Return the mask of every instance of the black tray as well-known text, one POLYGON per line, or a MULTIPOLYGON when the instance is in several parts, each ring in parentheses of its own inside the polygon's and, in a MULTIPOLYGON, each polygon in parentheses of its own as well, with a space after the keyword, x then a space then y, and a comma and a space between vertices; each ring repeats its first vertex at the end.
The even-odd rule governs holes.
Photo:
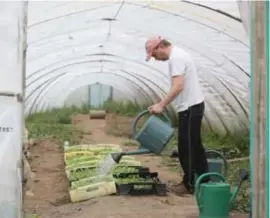
POLYGON ((129 173, 123 173, 115 174, 114 178, 124 178, 132 176, 136 176, 144 178, 152 178, 152 179, 157 181, 160 182, 160 181, 158 177, 158 173, 156 172, 149 172, 149 169, 145 170, 143 167, 139 172, 129 173))
POLYGON ((117 190, 118 195, 149 195, 166 196, 167 189, 166 184, 161 183, 160 179, 158 177, 158 173, 156 172, 151 173, 149 172, 140 172, 138 173, 123 173, 119 174, 114 178, 125 178, 134 175, 145 178, 152 178, 154 182, 135 182, 124 184, 120 184, 118 183, 116 184, 117 190), (146 186, 144 187, 140 187, 140 188, 137 186, 146 186))

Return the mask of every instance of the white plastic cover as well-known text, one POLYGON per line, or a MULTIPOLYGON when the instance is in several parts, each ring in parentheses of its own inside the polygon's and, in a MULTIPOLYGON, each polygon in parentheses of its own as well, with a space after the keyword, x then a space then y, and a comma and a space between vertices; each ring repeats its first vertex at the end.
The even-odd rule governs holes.
POLYGON ((0 12, 1 16, 0 23, 0 34, 1 32, 0 45, 1 50, 0 57, 0 69, 1 73, 0 88, 0 92, 20 93, 22 89, 22 74, 17 74, 23 69, 21 69, 23 58, 22 59, 23 49, 23 44, 21 43, 23 39, 23 26, 22 11, 21 7, 22 3, 18 4, 5 2, 1 2, 0 12), (14 14, 18 14, 15 18, 14 14))
POLYGON ((0 213, 3 218, 19 217, 17 213, 21 210, 21 195, 22 191, 21 189, 22 185, 21 170, 20 160, 21 160, 21 144, 22 139, 21 134, 21 104, 18 103, 16 98, 4 97, 0 97, 0 136, 1 140, 0 145, 0 171, 1 175, 0 184, 0 213))
POLYGON ((251 1, 238 0, 237 2, 239 10, 240 16, 242 20, 242 22, 245 28, 248 35, 249 35, 250 28, 251 8, 251 1))
POLYGON ((28 34, 27 71, 26 89, 27 99, 27 113, 63 105, 68 95, 79 87, 98 82, 114 86, 129 92, 132 99, 135 95, 146 96, 154 101, 164 96, 169 88, 167 74, 168 70, 167 63, 157 62, 145 63, 144 41, 150 36, 160 34, 166 37, 175 44, 181 46, 192 54, 197 64, 206 99, 205 123, 213 130, 228 132, 248 128, 248 93, 249 71, 249 52, 248 37, 240 20, 240 15, 236 13, 238 7, 236 1, 221 2, 218 8, 218 2, 214 6, 210 4, 199 5, 183 1, 171 1, 167 2, 153 1, 95 1, 74 2, 29 2, 28 34), (221 13, 221 8, 230 9, 229 13, 221 13))
POLYGON ((0 173, 1 177, 0 182, 0 218, 20 218, 22 209, 22 178, 21 169, 22 133, 22 105, 17 99, 16 95, 22 95, 22 91, 23 84, 22 80, 23 76, 23 65, 24 57, 23 55, 25 34, 24 33, 24 21, 25 3, 21 1, 22 2, 0 2, 0 14, 2 19, 0 19, 0 45, 1 49, 0 56, 0 84, 0 136, 0 173))
MULTIPOLYGON (((248 128, 248 93, 249 71, 249 48, 247 36, 237 14, 230 11, 237 6, 235 2, 228 2, 222 5, 203 3, 210 8, 182 1, 175 2, 131 1, 96 1, 74 2, 29 2, 27 69, 26 92, 26 112, 32 112, 55 106, 61 106, 69 93, 82 86, 99 82, 117 87, 128 93, 132 97, 142 96, 154 101, 165 95, 168 89, 167 68, 167 63, 145 62, 144 45, 146 38, 155 34, 162 34, 174 43, 192 53, 199 69, 200 78, 206 97, 206 107, 205 122, 212 129, 226 132, 248 128), (225 7, 230 16, 220 12, 221 8, 225 7)), ((20 101, 11 95, 22 94, 23 81, 24 41, 25 37, 24 28, 25 1, 9 2, 0 2, 0 12, 2 18, 0 22, 0 43, 1 47, 0 60, 0 83, 0 134, 1 138, 0 147, 0 210, 1 218, 21 218, 22 181, 20 168, 22 133, 22 107, 20 101)), ((249 15, 245 15, 249 8, 240 6, 241 16, 249 29, 248 20, 249 15)))

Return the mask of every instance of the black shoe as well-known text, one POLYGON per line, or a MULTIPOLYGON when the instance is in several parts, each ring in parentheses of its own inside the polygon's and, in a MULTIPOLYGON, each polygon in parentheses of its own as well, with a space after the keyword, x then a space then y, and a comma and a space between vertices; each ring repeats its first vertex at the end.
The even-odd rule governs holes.
POLYGON ((193 195, 194 193, 195 192, 191 189, 187 189, 187 188, 182 181, 180 184, 171 185, 168 187, 169 191, 174 193, 179 196, 188 195, 193 195))
POLYGON ((178 158, 179 157, 178 152, 177 150, 173 150, 170 156, 170 158, 178 158))

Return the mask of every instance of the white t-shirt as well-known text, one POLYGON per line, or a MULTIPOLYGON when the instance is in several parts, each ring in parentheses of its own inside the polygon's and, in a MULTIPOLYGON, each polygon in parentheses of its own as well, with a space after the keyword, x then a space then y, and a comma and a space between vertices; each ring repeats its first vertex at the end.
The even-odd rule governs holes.
POLYGON ((170 83, 172 86, 172 77, 180 75, 184 75, 184 85, 183 89, 179 94, 174 100, 173 102, 175 106, 177 112, 180 112, 186 110, 191 106, 195 105, 204 101, 204 97, 202 91, 199 81, 196 67, 192 59, 190 54, 178 47, 172 46, 171 53, 169 59, 169 77, 170 83))

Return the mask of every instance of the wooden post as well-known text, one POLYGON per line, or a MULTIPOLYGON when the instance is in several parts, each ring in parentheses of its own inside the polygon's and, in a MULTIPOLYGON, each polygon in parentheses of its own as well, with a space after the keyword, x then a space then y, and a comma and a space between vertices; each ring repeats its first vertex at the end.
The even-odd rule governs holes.
POLYGON ((252 178, 252 201, 253 205, 252 210, 252 218, 268 218, 268 214, 266 214, 266 194, 267 196, 266 189, 266 133, 265 129, 266 125, 266 77, 266 49, 265 12, 266 5, 264 1, 253 1, 253 13, 252 20, 253 24, 251 30, 252 38, 251 42, 252 54, 252 65, 253 63, 251 86, 252 86, 251 93, 253 101, 250 105, 253 122, 253 130, 251 133, 253 138, 251 146, 252 170, 253 173, 252 178))

